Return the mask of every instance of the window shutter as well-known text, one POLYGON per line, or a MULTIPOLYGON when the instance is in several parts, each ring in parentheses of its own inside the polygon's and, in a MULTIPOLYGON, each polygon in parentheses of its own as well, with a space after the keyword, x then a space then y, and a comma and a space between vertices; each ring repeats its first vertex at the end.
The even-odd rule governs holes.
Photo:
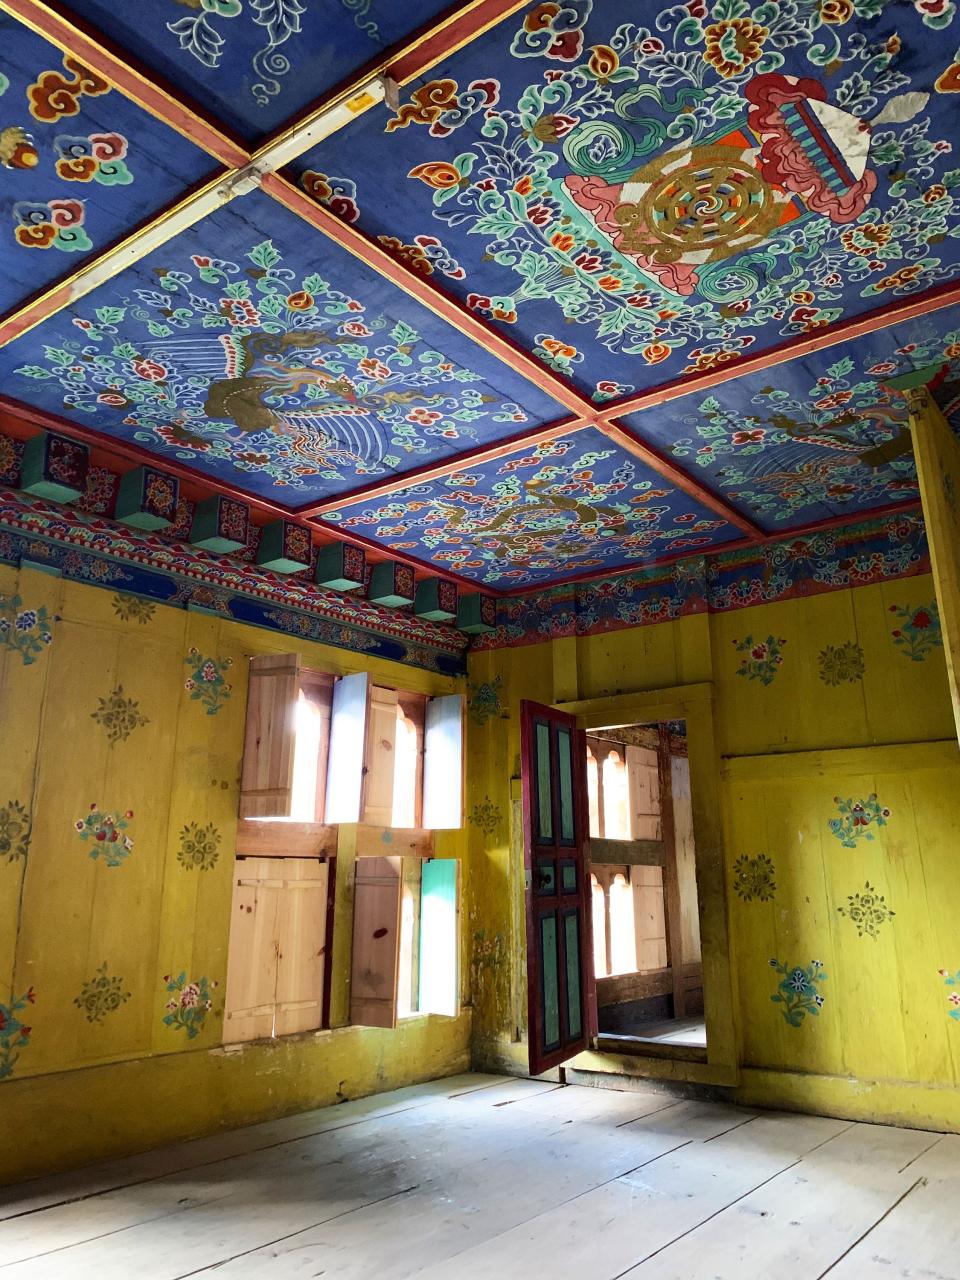
POLYGON ((360 857, 355 864, 354 925, 351 988, 351 1020, 352 1024, 392 1028, 396 1026, 399 962, 402 858, 360 857))
POLYGON ((459 861, 455 859, 432 859, 422 865, 420 931, 419 1012, 454 1016, 458 1013, 459 997, 458 965, 459 861))
POLYGON ((277 968, 275 1036, 317 1028, 322 1025, 324 979, 327 947, 326 942, 328 864, 318 860, 292 859, 281 864, 284 881, 281 891, 277 921, 277 968))
POLYGON ((429 830, 456 829, 462 826, 463 767, 463 699, 461 695, 446 695, 429 699, 426 706, 425 724, 423 803, 422 825, 429 830))
POLYGON ((296 654, 254 657, 250 662, 245 741, 239 811, 241 818, 287 818, 291 816, 293 803, 293 777, 297 697, 300 681, 300 659, 296 654))
POLYGON ((324 974, 326 947, 328 864, 318 859, 277 859, 267 857, 237 859, 228 959, 224 1037, 227 1044, 321 1027, 322 1021, 324 974))
POLYGON ((363 770, 369 695, 369 681, 366 673, 358 673, 337 679, 333 690, 326 793, 326 807, 325 822, 330 823, 355 823, 360 821, 363 786, 363 770))
POLYGON ((224 1040, 229 1043, 267 1037, 273 1034, 277 965, 277 949, 276 945, 279 893, 276 887, 267 883, 275 865, 269 858, 238 859, 235 876, 226 986, 224 1040))
POLYGON ((363 820, 367 824, 388 827, 392 824, 396 749, 397 695, 395 690, 373 687, 370 694, 369 720, 364 753, 363 820))

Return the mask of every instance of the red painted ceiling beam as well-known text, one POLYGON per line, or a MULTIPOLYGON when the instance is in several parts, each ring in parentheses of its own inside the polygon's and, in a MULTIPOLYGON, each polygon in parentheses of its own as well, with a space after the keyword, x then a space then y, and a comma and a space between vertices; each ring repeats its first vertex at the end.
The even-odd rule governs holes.
POLYGON ((706 487, 678 467, 663 454, 624 425, 615 421, 597 423, 597 429, 623 449, 655 470, 667 481, 744 533, 753 541, 765 541, 769 535, 760 526, 710 489, 706 487))
POLYGON ((510 455, 523 449, 554 440, 584 429, 591 424, 575 418, 547 425, 459 453, 452 457, 426 464, 403 473, 382 477, 349 493, 298 509, 298 518, 318 517, 345 507, 387 496, 439 478, 510 455))
POLYGON ((280 174, 265 174, 262 181, 262 189, 282 205, 299 216, 349 253, 471 339, 475 343, 579 416, 595 417, 596 405, 534 357, 473 312, 418 273, 411 270, 391 255, 378 243, 355 227, 340 220, 280 174))
POLYGON ((404 42, 405 47, 392 53, 387 64, 387 75, 399 85, 403 86, 424 73, 510 15, 526 7, 530 0, 472 0, 471 3, 455 5, 442 17, 415 33, 404 42))
POLYGON ((951 282, 917 296, 892 302, 866 315, 828 325, 808 336, 789 339, 775 347, 740 358, 706 372, 682 376, 670 382, 605 404, 595 411, 600 418, 614 418, 667 403, 692 393, 700 393, 718 385, 785 363, 914 319, 960 304, 960 284, 951 282))

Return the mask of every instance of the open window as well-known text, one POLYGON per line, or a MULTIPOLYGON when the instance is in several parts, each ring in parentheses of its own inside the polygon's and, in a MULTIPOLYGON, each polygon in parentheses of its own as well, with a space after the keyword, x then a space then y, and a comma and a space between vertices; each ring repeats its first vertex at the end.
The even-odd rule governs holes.
POLYGON ((251 664, 240 807, 240 819, 325 824, 361 823, 381 827, 438 830, 462 826, 463 785, 463 700, 461 695, 428 696, 372 684, 366 672, 337 677, 303 668, 296 654, 253 658, 251 664))
POLYGON ((250 666, 245 739, 239 812, 241 819, 317 823, 323 819, 334 682, 331 676, 303 669, 296 654, 252 658, 250 666))
POLYGON ((229 1043, 327 1026, 338 828, 348 823, 366 835, 366 848, 379 851, 390 827, 408 831, 401 844, 414 857, 357 856, 356 865, 351 1021, 365 1025, 396 1026, 398 1019, 420 1013, 458 1013, 459 866, 454 860, 433 859, 432 831, 461 827, 463 796, 463 698, 459 695, 433 697, 372 684, 367 672, 338 677, 304 668, 296 654, 253 658, 251 662, 228 963, 225 1034, 229 1043))
POLYGON ((459 1008, 459 861, 454 859, 420 860, 412 857, 358 857, 355 882, 353 952, 351 983, 351 1020, 352 1024, 395 1028, 399 1019, 417 1014, 457 1015, 459 1008))

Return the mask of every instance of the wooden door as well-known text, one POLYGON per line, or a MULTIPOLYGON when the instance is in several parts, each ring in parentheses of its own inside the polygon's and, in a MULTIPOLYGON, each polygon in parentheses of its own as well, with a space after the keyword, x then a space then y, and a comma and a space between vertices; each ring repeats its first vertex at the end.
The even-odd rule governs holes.
POLYGON ((529 1065, 535 1075, 561 1063, 586 1048, 596 1029, 596 1005, 592 961, 592 939, 589 880, 585 857, 587 825, 585 736, 571 716, 526 700, 521 705, 521 744, 526 881, 529 1065))

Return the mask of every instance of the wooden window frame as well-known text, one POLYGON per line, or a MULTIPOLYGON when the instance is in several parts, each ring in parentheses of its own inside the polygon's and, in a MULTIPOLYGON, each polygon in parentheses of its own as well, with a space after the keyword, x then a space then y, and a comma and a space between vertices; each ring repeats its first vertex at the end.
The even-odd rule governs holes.
MULTIPOLYGON (((703 1083, 735 1086, 740 1080, 739 1053, 723 860, 723 838, 720 781, 721 762, 715 737, 713 708, 714 684, 705 682, 636 693, 555 703, 555 709, 575 716, 578 726, 594 737, 593 731, 682 720, 687 724, 687 754, 689 758, 702 951, 702 969, 707 1045, 707 1062, 697 1061, 694 1055, 670 1061, 641 1051, 630 1056, 633 1071, 654 1078, 671 1078, 703 1083)), ((585 1069, 596 1070, 596 1057, 584 1062, 585 1069)), ((613 1056, 608 1069, 614 1069, 617 1061, 613 1056)))

